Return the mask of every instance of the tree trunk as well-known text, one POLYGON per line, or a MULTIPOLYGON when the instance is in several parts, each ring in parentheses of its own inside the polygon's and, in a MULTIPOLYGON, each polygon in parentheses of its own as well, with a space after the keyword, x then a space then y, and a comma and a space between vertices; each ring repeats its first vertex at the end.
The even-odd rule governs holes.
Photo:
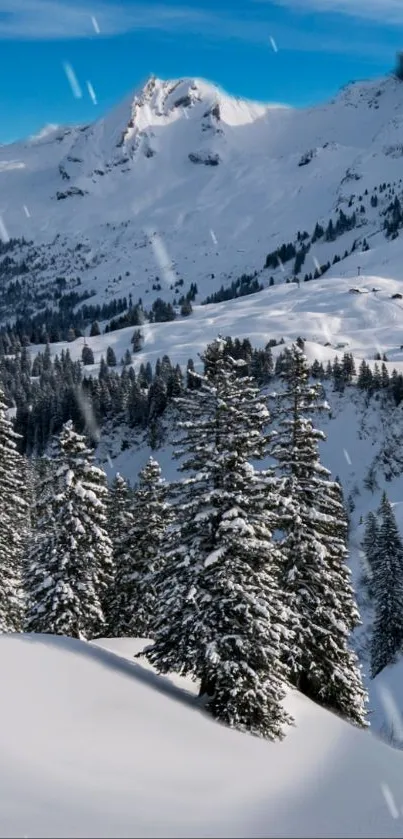
POLYGON ((199 693, 199 697, 210 697, 214 696, 215 690, 213 683, 205 673, 201 679, 199 693))

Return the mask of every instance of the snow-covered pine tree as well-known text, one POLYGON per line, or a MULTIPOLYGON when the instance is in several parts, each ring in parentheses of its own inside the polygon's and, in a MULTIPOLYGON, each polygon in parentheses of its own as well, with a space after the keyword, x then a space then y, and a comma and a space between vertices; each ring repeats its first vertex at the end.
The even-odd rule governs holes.
POLYGON ((28 631, 67 635, 80 638, 90 638, 105 632, 106 624, 103 608, 108 607, 109 593, 112 580, 112 546, 106 531, 106 514, 107 490, 105 473, 93 464, 93 456, 86 444, 84 436, 76 433, 70 421, 64 425, 56 446, 56 458, 44 469, 39 490, 36 517, 38 529, 34 539, 27 579, 29 604, 26 627, 28 631))
POLYGON ((371 512, 367 515, 364 535, 362 543, 362 548, 364 556, 363 582, 366 590, 371 598, 373 594, 372 587, 372 583, 378 551, 378 543, 379 531, 377 519, 375 513, 371 512))
POLYGON ((170 509, 166 499, 168 486, 161 476, 161 470, 157 461, 150 457, 144 468, 140 471, 137 486, 131 491, 122 477, 117 475, 111 491, 111 514, 112 536, 116 573, 111 606, 113 633, 119 636, 129 636, 153 638, 157 607, 154 577, 159 574, 163 561, 162 547, 165 534, 170 521, 170 509))
POLYGON ((134 519, 131 532, 133 569, 132 592, 132 615, 130 623, 131 635, 154 638, 158 607, 155 582, 164 564, 164 538, 172 517, 170 507, 167 501, 168 485, 161 475, 161 469, 158 462, 151 456, 144 467, 140 472, 134 494, 134 519))
POLYGON ((132 531, 134 520, 134 506, 133 491, 123 477, 118 473, 111 484, 108 516, 109 526, 109 534, 112 542, 115 573, 110 606, 110 631, 113 636, 122 637, 130 634, 130 623, 133 612, 132 601, 133 570, 132 551, 132 531))
POLYGON ((80 536, 80 551, 87 564, 103 614, 101 624, 97 631, 96 620, 93 629, 94 633, 108 627, 110 600, 114 574, 112 545, 108 533, 107 509, 109 492, 106 475, 103 469, 95 465, 93 452, 87 444, 85 435, 75 433, 72 422, 68 422, 64 425, 60 438, 61 451, 67 465, 69 466, 77 503, 77 513, 82 525, 82 532, 80 536))
POLYGON ((290 618, 289 627, 296 639, 286 652, 293 685, 315 700, 337 711, 357 724, 365 724, 365 694, 357 658, 349 646, 349 635, 360 621, 346 561, 347 522, 340 485, 330 480, 330 473, 319 461, 318 442, 325 439, 325 434, 313 427, 312 415, 329 409, 321 399, 321 387, 310 383, 307 359, 300 347, 294 345, 286 351, 282 372, 285 388, 276 395, 275 410, 278 426, 271 453, 277 461, 280 474, 286 478, 283 497, 284 511, 282 523, 283 536, 281 547, 284 559, 280 583, 290 618))
POLYGON ((201 679, 200 694, 207 696, 207 708, 218 718, 227 724, 270 738, 280 737, 285 723, 290 721, 282 705, 287 670, 281 660, 286 642, 285 616, 277 583, 279 556, 271 537, 266 482, 255 471, 249 460, 262 457, 265 450, 265 439, 262 432, 269 415, 254 381, 241 373, 246 369, 243 361, 236 362, 225 353, 225 341, 219 339, 209 346, 203 357, 205 376, 187 372, 198 379, 197 386, 176 402, 181 418, 179 424, 182 433, 176 457, 185 457, 180 468, 187 476, 170 491, 175 515, 166 552, 166 558, 157 586, 161 612, 158 617, 154 644, 145 653, 161 673, 173 670, 201 679))
MULTIPOLYGON (((59 489, 56 478, 57 461, 46 456, 32 460, 32 486, 30 486, 32 535, 24 566, 24 588, 26 596, 26 611, 24 629, 29 632, 54 632, 54 617, 57 621, 58 601, 62 594, 61 583, 62 577, 57 552, 56 523, 54 518, 56 510, 54 499, 59 489)), ((52 448, 55 456, 57 449, 54 441, 52 448)))
POLYGON ((348 521, 343 501, 343 495, 340 483, 331 480, 330 472, 322 485, 323 489, 318 488, 318 500, 316 526, 322 544, 326 552, 325 557, 329 583, 326 587, 324 599, 318 617, 324 612, 325 618, 321 620, 322 636, 318 650, 321 656, 317 679, 323 681, 318 694, 323 704, 334 709, 353 722, 360 725, 366 725, 366 706, 367 696, 363 685, 361 668, 356 654, 350 645, 351 635, 361 621, 348 565, 347 541, 348 537, 348 521))
POLYGON ((377 552, 372 581, 372 589, 375 608, 375 614, 371 644, 371 674, 373 679, 385 667, 393 662, 398 654, 403 651, 403 545, 392 507, 385 492, 382 498, 379 513, 381 519, 378 531, 377 552))
POLYGON ((22 576, 23 554, 26 543, 29 520, 29 510, 25 491, 24 472, 24 461, 17 450, 18 435, 14 432, 11 420, 7 417, 7 407, 4 400, 4 393, 0 387, 0 505, 1 509, 0 524, 0 632, 19 632, 22 628, 24 601, 22 590, 22 576))

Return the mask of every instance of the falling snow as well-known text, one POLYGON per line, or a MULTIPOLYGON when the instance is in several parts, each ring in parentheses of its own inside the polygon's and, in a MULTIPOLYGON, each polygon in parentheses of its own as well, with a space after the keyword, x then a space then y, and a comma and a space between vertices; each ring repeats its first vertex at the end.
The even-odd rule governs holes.
POLYGON ((275 40, 271 35, 269 39, 270 41, 270 43, 274 52, 277 53, 278 51, 278 47, 275 40))
POLYGON ((98 105, 97 99, 92 83, 89 81, 87 81, 87 86, 88 92, 92 101, 94 105, 98 105))
POLYGON ((316 256, 312 256, 313 262, 315 266, 315 267, 321 276, 322 273, 320 264, 316 256))
POLYGON ((393 739, 403 743, 403 724, 402 715, 389 688, 384 685, 380 684, 377 688, 378 695, 383 707, 385 714, 387 720, 393 733, 393 739))
POLYGON ((170 258, 165 245, 161 237, 158 233, 152 233, 150 239, 155 258, 164 280, 167 285, 172 285, 176 279, 172 266, 172 262, 170 258))
POLYGON ((3 218, 0 215, 0 239, 6 244, 11 240, 4 222, 3 218))
POLYGON ((76 395, 77 403, 86 424, 86 428, 94 440, 99 441, 101 434, 99 426, 96 420, 95 414, 91 403, 81 386, 76 388, 76 395))
POLYGON ((92 24, 94 29, 97 34, 100 34, 100 28, 96 17, 95 16, 91 16, 91 18, 92 24))
POLYGON ((352 461, 348 451, 345 449, 343 449, 344 456, 346 460, 349 465, 352 465, 352 461))
POLYGON ((381 783, 381 789, 387 805, 391 814, 392 818, 396 819, 399 818, 399 811, 396 804, 392 793, 389 786, 385 783, 381 783))
POLYGON ((72 66, 68 63, 64 63, 63 65, 66 75, 71 87, 73 94, 75 98, 82 98, 82 91, 80 86, 76 75, 72 66))
POLYGON ((217 237, 216 236, 213 230, 211 228, 210 233, 210 234, 214 244, 217 245, 218 243, 217 237))
POLYGON ((28 208, 24 203, 23 208, 24 211, 26 216, 29 218, 31 214, 30 213, 28 208))
POLYGON ((321 331, 326 343, 331 344, 332 342, 332 334, 328 323, 325 318, 321 318, 320 325, 321 323, 321 331))

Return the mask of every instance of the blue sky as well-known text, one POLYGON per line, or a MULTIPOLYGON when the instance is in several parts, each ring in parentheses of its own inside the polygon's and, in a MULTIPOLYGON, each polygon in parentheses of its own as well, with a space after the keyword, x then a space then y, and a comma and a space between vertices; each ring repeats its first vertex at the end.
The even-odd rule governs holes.
POLYGON ((403 47, 403 0, 165 0, 4 0, 0 0, 0 143, 36 132, 47 123, 81 122, 91 120, 111 107, 152 73, 165 79, 196 75, 215 81, 231 93, 265 101, 304 105, 326 99, 349 80, 381 75, 393 67, 396 50, 403 47), (82 98, 75 97, 64 71, 66 62, 73 68, 82 92, 82 98), (97 101, 95 105, 88 92, 87 82, 91 82, 97 101))

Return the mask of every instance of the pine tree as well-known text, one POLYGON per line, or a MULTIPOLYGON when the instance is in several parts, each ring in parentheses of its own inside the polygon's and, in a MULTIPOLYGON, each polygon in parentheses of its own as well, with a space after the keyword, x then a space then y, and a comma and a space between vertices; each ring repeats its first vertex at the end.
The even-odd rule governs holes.
POLYGON ((372 511, 367 515, 365 531, 362 543, 362 547, 365 561, 365 572, 364 585, 369 595, 372 596, 373 592, 373 588, 372 584, 378 552, 378 546, 379 530, 376 516, 372 511))
POLYGON ((154 638, 158 605, 155 582, 164 564, 164 539, 171 517, 170 509, 167 500, 167 483, 162 479, 160 466, 154 458, 150 457, 147 463, 140 473, 133 497, 133 519, 130 531, 130 565, 126 572, 126 576, 117 580, 121 597, 126 601, 127 607, 121 609, 121 619, 125 634, 141 637, 154 638))
POLYGON ((116 366, 117 362, 116 355, 114 349, 108 345, 106 353, 106 363, 108 367, 112 367, 116 366))
POLYGON ((280 661, 283 646, 287 643, 281 599, 276 580, 279 555, 270 533, 267 480, 257 475, 249 460, 262 457, 265 450, 264 426, 268 419, 268 412, 254 381, 241 373, 246 368, 242 359, 236 362, 225 353, 225 342, 220 339, 208 347, 203 357, 205 375, 199 379, 199 387, 176 401, 181 417, 179 424, 182 434, 176 456, 185 458, 179 467, 187 476, 170 491, 176 519, 170 531, 165 563, 156 585, 161 608, 156 627, 155 644, 146 651, 147 656, 160 672, 175 671, 201 679, 200 694, 208 697, 207 706, 212 714, 227 724, 267 737, 281 737, 283 726, 289 719, 282 706, 287 669, 280 661))
POLYGON ((101 334, 99 324, 97 321, 94 321, 91 326, 90 333, 90 337, 95 337, 100 335, 101 334))
POLYGON ((192 314, 193 310, 191 302, 188 298, 185 298, 182 303, 181 305, 180 312, 183 317, 190 316, 188 315, 192 314))
POLYGON ((112 607, 111 605, 113 631, 114 635, 153 638, 157 609, 157 603, 155 587, 155 578, 161 568, 164 559, 162 550, 164 535, 170 520, 170 511, 166 501, 167 485, 161 477, 161 470, 156 460, 151 458, 140 473, 138 483, 134 491, 130 491, 123 479, 118 475, 112 489, 111 507, 115 512, 112 516, 114 551, 116 572, 112 607))
POLYGON ((82 349, 82 363, 85 365, 93 365, 94 363, 94 355, 93 351, 89 345, 85 344, 84 345, 82 349))
POLYGON ((131 341, 133 348, 133 352, 136 353, 142 350, 144 340, 144 336, 141 330, 140 329, 136 329, 133 334, 131 340, 131 341))
POLYGON ((38 495, 36 515, 37 527, 26 577, 28 592, 28 610, 26 627, 28 631, 67 635, 79 638, 90 638, 105 632, 106 623, 103 609, 107 610, 112 574, 112 547, 106 532, 106 520, 105 507, 107 498, 106 475, 92 463, 93 457, 82 435, 77 434, 69 420, 64 426, 55 447, 55 458, 44 468, 38 495))
POLYGON ((24 482, 24 462, 17 450, 17 441, 21 438, 14 432, 11 420, 7 417, 7 407, 4 401, 4 393, 0 388, 0 505, 1 509, 0 524, 0 632, 21 632, 24 604, 22 589, 22 572, 23 554, 26 543, 29 520, 28 507, 24 482))
POLYGON ((113 547, 113 557, 115 574, 111 597, 110 610, 110 631, 113 636, 121 637, 130 634, 129 624, 132 613, 132 603, 131 588, 133 572, 132 559, 132 530, 134 519, 133 491, 123 477, 117 472, 111 486, 109 499, 108 516, 109 533, 113 547))
POLYGON ((381 521, 378 532, 377 547, 372 584, 375 614, 371 644, 371 674, 373 679, 385 667, 393 662, 403 648, 403 546, 392 507, 385 492, 381 502, 379 513, 381 521))
POLYGON ((346 561, 347 522, 340 485, 330 480, 330 473, 319 461, 318 442, 325 439, 325 435, 313 426, 311 415, 329 409, 320 399, 320 386, 310 384, 307 360, 300 348, 295 345, 286 352, 287 362, 283 367, 284 390, 276 396, 276 414, 278 422, 278 433, 274 440, 272 455, 277 460, 280 473, 286 479, 283 492, 284 511, 282 525, 284 536, 281 546, 284 558, 280 582, 291 620, 290 627, 295 639, 288 652, 287 659, 294 685, 315 700, 337 711, 358 724, 365 724, 364 708, 365 694, 356 657, 349 647, 349 635, 360 622, 346 561))

